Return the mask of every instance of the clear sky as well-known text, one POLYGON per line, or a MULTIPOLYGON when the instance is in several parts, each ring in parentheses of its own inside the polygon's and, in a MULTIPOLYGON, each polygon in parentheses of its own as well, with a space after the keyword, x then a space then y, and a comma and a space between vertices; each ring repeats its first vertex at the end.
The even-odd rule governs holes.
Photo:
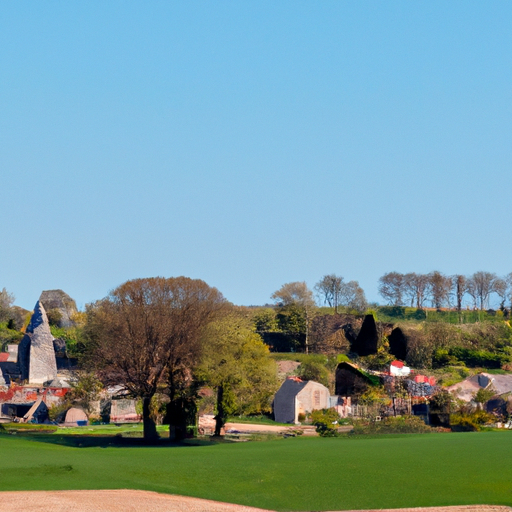
POLYGON ((0 2, 0 147, 1 191, 0 286, 15 294, 17 304, 31 310, 43 289, 62 288, 83 308, 129 278, 184 275, 205 280, 237 305, 264 304, 284 282, 305 281, 312 287, 327 272, 358 280, 370 301, 382 301, 377 292, 378 278, 388 271, 462 273, 484 270, 503 275, 511 272, 512 90, 512 2, 508 1, 262 1, 94 1, 0 2))

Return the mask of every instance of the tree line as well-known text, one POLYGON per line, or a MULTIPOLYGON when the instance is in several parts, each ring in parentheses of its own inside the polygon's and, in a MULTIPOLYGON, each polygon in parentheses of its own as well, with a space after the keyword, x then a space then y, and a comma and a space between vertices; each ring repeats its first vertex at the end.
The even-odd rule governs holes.
POLYGON ((479 271, 469 276, 459 275, 447 276, 438 271, 434 271, 429 274, 389 272, 379 278, 379 293, 390 306, 408 306, 422 309, 428 305, 438 309, 455 307, 459 312, 463 308, 465 299, 469 297, 473 308, 483 310, 489 308, 490 299, 493 294, 497 295, 499 299, 500 309, 505 310, 507 306, 512 307, 512 272, 502 278, 491 272, 479 271))

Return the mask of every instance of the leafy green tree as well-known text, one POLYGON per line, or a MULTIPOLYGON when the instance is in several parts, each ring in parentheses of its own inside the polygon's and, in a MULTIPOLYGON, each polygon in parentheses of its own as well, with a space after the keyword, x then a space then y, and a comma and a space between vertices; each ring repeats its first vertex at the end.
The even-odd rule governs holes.
POLYGON ((196 374, 200 381, 216 390, 217 397, 216 406, 216 422, 215 435, 219 435, 229 415, 236 414, 257 414, 271 411, 271 399, 278 386, 276 364, 270 357, 268 348, 253 329, 249 320, 233 310, 224 317, 213 322, 207 327, 203 340, 203 357, 196 374))
POLYGON ((77 379, 72 384, 72 388, 66 395, 66 401, 72 405, 77 405, 84 409, 89 415, 91 412, 92 402, 99 400, 101 391, 103 390, 103 385, 95 374, 84 372, 80 372, 77 379))
POLYGON ((327 387, 329 386, 329 372, 325 365, 320 362, 316 360, 304 360, 298 368, 297 373, 301 379, 309 381, 309 380, 318 382, 322 384, 327 387))
POLYGON ((487 402, 490 400, 497 394, 495 389, 491 386, 488 387, 479 389, 474 395, 474 401, 478 404, 480 408, 487 402))
POLYGON ((312 292, 307 286, 305 282, 293 282, 285 284, 271 296, 279 309, 277 317, 282 331, 287 333, 294 338, 297 345, 303 345, 304 352, 309 353, 309 331, 310 323, 316 311, 316 306, 312 292))
POLYGON ((253 320, 255 325, 256 331, 260 334, 270 332, 274 332, 278 330, 278 324, 275 310, 271 308, 262 308, 255 313, 253 320))
POLYGON ((12 313, 12 306, 15 299, 14 295, 8 292, 5 287, 0 291, 0 322, 4 322, 10 320, 12 313))

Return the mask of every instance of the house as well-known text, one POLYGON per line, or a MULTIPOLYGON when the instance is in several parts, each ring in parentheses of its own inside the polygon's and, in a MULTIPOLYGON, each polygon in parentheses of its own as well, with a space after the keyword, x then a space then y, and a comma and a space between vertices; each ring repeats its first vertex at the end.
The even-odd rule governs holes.
POLYGON ((410 368, 404 365, 404 363, 400 361, 396 360, 395 360, 391 362, 390 367, 390 375, 402 377, 403 376, 408 376, 411 372, 410 368))
POLYGON ((330 394, 328 388, 318 382, 312 381, 303 381, 296 377, 288 377, 284 382, 275 395, 273 405, 275 421, 282 423, 299 423, 299 414, 306 414, 316 410, 329 408, 330 404, 329 400, 330 394))
POLYGON ((495 390, 497 395, 503 395, 512 392, 512 375, 507 374, 503 375, 493 375, 486 373, 479 373, 468 378, 461 382, 448 387, 446 389, 454 394, 458 398, 464 401, 468 402, 472 401, 475 394, 481 389, 487 389, 491 388, 495 390))

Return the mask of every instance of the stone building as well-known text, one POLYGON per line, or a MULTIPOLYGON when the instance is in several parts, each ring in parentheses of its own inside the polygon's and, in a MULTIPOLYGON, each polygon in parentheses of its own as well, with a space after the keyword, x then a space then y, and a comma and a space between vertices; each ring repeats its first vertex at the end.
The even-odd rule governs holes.
POLYGON ((306 414, 316 410, 329 408, 330 404, 329 398, 330 394, 328 388, 319 383, 312 381, 303 381, 296 377, 289 377, 282 385, 275 395, 273 405, 275 421, 282 423, 298 423, 299 414, 306 414))
POLYGON ((30 384, 43 384, 57 378, 57 367, 53 339, 45 310, 41 302, 37 301, 34 311, 24 337, 20 343, 18 349, 18 363, 21 379, 26 381, 30 384))

